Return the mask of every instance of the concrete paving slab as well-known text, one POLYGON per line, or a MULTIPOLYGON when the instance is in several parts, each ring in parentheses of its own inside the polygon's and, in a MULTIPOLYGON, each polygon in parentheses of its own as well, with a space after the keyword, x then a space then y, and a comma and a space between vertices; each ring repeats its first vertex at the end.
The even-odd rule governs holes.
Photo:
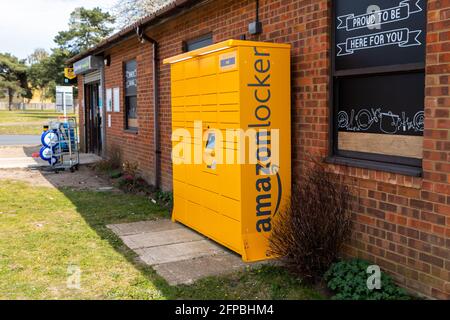
POLYGON ((150 232, 131 235, 121 237, 123 241, 131 250, 154 247, 172 244, 181 243, 185 243, 195 241, 199 241, 204 239, 204 237, 197 233, 193 231, 186 228, 176 228, 176 229, 157 232, 150 232))
POLYGON ((225 275, 234 272, 244 270, 250 265, 245 263, 244 263, 240 257, 232 253, 225 253, 212 256, 206 256, 194 259, 181 261, 172 262, 156 265, 153 267, 157 273, 165 279, 170 285, 191 284, 199 279, 211 276, 225 275))
POLYGON ((244 263, 239 255, 234 253, 181 224, 175 223, 167 219, 106 226, 122 239, 124 243, 138 255, 141 261, 153 267, 157 273, 161 276, 171 285, 190 284, 201 278, 225 274, 259 266, 267 262, 251 263, 244 263))
POLYGON ((155 247, 140 249, 135 250, 143 261, 147 264, 152 266, 165 263, 188 260, 213 255, 222 254, 226 252, 223 248, 209 240, 202 240, 193 242, 173 244, 155 247))
POLYGON ((111 225, 107 225, 107 227, 120 237, 139 234, 144 233, 156 232, 172 230, 178 229, 182 229, 182 226, 167 219, 160 219, 162 220, 146 221, 138 222, 121 224, 111 225))

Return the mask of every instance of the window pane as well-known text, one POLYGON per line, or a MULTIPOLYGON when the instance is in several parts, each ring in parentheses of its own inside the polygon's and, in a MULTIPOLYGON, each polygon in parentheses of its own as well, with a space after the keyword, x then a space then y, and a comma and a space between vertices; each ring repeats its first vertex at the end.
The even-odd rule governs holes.
POLYGON ((424 96, 425 78, 423 72, 412 73, 372 76, 363 76, 340 79, 338 87, 337 112, 336 126, 338 130, 339 150, 362 152, 421 159, 424 127, 424 96))
POLYGON ((137 110, 137 65, 136 60, 132 60, 125 63, 124 77, 125 97, 126 124, 127 129, 138 129, 137 110))
POLYGON ((336 70, 344 70, 373 67, 378 67, 416 63, 423 63, 425 55, 426 31, 426 0, 403 1, 381 0, 335 0, 335 22, 336 26, 335 41, 336 58, 335 63, 336 70))
POLYGON ((391 0, 379 0, 375 2, 368 0, 334 0, 334 27, 332 40, 333 54, 333 120, 333 151, 339 156, 355 159, 420 167, 423 156, 423 148, 425 89, 425 74, 424 70, 426 37, 426 0, 416 0, 410 4, 403 1, 393 4, 391 0))
POLYGON ((137 94, 137 65, 135 60, 134 60, 127 62, 125 65, 125 92, 126 96, 132 96, 137 94))
POLYGON ((186 50, 189 51, 195 50, 200 48, 208 46, 213 44, 212 34, 207 34, 209 35, 206 35, 196 39, 188 41, 186 44, 186 50))
POLYGON ((132 129, 137 129, 138 127, 137 112, 137 97, 135 96, 128 96, 127 98, 126 96, 127 124, 127 128, 132 129))

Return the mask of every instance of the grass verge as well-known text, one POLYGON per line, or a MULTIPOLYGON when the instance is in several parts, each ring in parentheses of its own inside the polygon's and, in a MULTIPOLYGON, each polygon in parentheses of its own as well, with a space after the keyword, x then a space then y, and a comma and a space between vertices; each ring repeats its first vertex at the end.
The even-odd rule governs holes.
MULTIPOLYGON (((2 110, 0 113, 0 134, 6 135, 29 134, 41 134, 43 125, 47 124, 49 119, 53 119, 63 115, 61 113, 42 111, 6 111, 2 110)), ((67 116, 73 116, 76 114, 70 114, 67 116)))
POLYGON ((134 253, 126 247, 106 226, 107 224, 157 219, 170 216, 167 210, 152 204, 146 196, 65 189, 39 188, 20 182, 0 181, 0 299, 202 299, 322 299, 319 293, 303 285, 280 268, 267 266, 256 270, 249 270, 222 277, 212 277, 201 280, 190 286, 170 286, 149 267, 140 263, 134 253), (81 269, 81 289, 71 289, 67 288, 68 269, 71 265, 81 269))

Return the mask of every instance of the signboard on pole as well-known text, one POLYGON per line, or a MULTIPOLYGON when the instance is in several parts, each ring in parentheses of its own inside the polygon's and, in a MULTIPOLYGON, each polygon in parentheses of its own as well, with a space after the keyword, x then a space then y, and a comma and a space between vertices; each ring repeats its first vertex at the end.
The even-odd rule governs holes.
POLYGON ((77 84, 77 77, 74 72, 74 69, 72 68, 67 68, 69 67, 65 68, 64 69, 64 78, 65 76, 64 83, 67 84, 77 84))
POLYGON ((76 78, 76 76, 74 72, 74 69, 72 68, 64 68, 64 74, 67 79, 71 80, 76 78))
POLYGON ((73 96, 73 87, 71 86, 56 86, 56 105, 57 109, 59 112, 63 112, 66 117, 67 112, 73 113, 74 111, 73 96))

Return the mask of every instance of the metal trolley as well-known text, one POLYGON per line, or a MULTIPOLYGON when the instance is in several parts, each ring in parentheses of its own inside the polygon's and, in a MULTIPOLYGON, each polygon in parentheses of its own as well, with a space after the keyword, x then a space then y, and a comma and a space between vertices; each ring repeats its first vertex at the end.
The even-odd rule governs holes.
POLYGON ((49 122, 49 130, 56 130, 58 138, 54 148, 51 148, 52 152, 51 157, 58 160, 50 163, 50 169, 56 173, 68 169, 72 172, 79 169, 80 158, 79 154, 78 135, 78 127, 76 117, 62 117, 58 117, 58 120, 49 122))

